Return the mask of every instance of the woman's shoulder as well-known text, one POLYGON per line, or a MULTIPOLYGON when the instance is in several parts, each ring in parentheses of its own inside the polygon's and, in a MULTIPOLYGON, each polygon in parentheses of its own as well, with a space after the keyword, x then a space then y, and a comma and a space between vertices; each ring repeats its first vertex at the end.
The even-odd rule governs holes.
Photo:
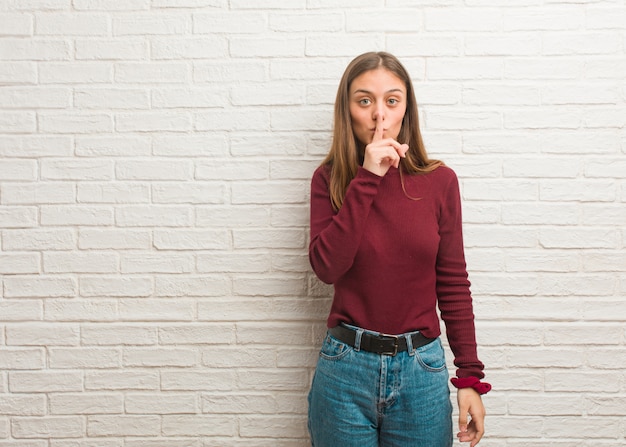
POLYGON ((326 164, 322 164, 315 169, 312 175, 311 182, 313 185, 317 184, 321 184, 327 186, 330 182, 331 169, 330 165, 326 164))
POLYGON ((427 173, 426 176, 435 181, 443 183, 448 183, 452 181, 459 181, 456 172, 450 167, 444 164, 441 164, 433 170, 427 173))

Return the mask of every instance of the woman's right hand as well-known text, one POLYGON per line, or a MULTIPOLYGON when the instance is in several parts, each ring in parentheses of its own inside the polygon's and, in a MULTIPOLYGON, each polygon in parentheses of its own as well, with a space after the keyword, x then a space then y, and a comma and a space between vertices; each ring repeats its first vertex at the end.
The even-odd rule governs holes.
POLYGON ((402 144, 391 138, 384 138, 384 132, 383 119, 379 118, 376 121, 376 126, 372 140, 365 148, 363 167, 373 173, 380 176, 384 176, 388 171, 391 166, 398 168, 400 159, 404 157, 409 148, 408 144, 402 144))

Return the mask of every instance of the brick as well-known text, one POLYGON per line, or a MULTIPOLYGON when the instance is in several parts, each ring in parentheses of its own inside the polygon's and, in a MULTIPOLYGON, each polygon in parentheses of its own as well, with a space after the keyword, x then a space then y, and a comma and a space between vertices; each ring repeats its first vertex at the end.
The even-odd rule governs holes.
POLYGON ((44 253, 43 262, 44 272, 49 273, 113 273, 118 271, 118 256, 114 253, 90 252, 85 253, 67 252, 61 253, 44 253))
POLYGON ((208 276, 204 275, 200 277, 191 276, 187 277, 172 278, 168 277, 157 277, 155 287, 155 295, 163 297, 173 297, 194 296, 198 297, 211 296, 221 296, 229 294, 231 289, 230 283, 230 279, 227 277, 208 276))
POLYGON ((71 14, 49 13, 44 13, 35 15, 36 24, 35 35, 49 36, 62 35, 79 36, 86 35, 91 36, 106 35, 109 31, 109 21, 107 16, 99 14, 71 14))
POLYGON ((618 37, 614 33, 606 32, 601 32, 585 33, 577 32, 575 33, 552 33, 546 34, 543 38, 543 54, 550 55, 591 55, 614 54, 619 52, 620 45, 618 37))
POLYGON ((44 352, 39 348, 3 348, 0 352, 0 368, 7 370, 36 370, 44 368, 44 352))
POLYGON ((192 178, 193 168, 192 163, 184 160, 180 161, 158 160, 134 160, 132 161, 120 161, 116 163, 115 172, 115 177, 120 180, 188 180, 192 178))
POLYGON ((585 15, 584 11, 581 7, 574 5, 565 5, 557 7, 537 8, 527 10, 520 9, 503 12, 503 28, 511 31, 557 31, 578 30, 585 22, 585 15))
POLYGON ((145 137, 128 135, 124 137, 106 136, 76 136, 76 155, 86 157, 108 157, 131 156, 143 156, 150 155, 150 140, 145 137))
POLYGON ((114 222, 113 209, 103 206, 60 205, 54 206, 51 205, 41 206, 40 215, 41 213, 41 225, 48 226, 74 226, 78 225, 85 226, 110 225, 114 222))
POLYGON ((209 58, 225 58, 228 54, 228 41, 222 37, 215 36, 209 37, 180 38, 176 39, 172 38, 153 38, 151 45, 151 54, 153 59, 158 60, 193 60, 209 58))
POLYGON ((299 230, 279 229, 274 230, 264 230, 261 232, 257 230, 236 230, 233 232, 234 248, 239 249, 248 249, 264 247, 269 248, 280 248, 289 249, 302 248, 306 245, 304 232, 299 230))
POLYGON ((213 61, 204 61, 198 60, 193 63, 193 79, 195 83, 206 83, 246 81, 267 81, 267 67, 268 63, 264 61, 247 60, 233 60, 227 59, 219 62, 213 61))
POLYGON ((48 353, 50 366, 55 369, 88 369, 113 368, 121 366, 120 353, 118 349, 110 348, 51 348, 48 353))
POLYGON ((3 396, 3 398, 0 402, 0 411, 3 415, 20 416, 44 416, 46 413, 45 395, 10 395, 8 396, 3 396))
POLYGON ((78 10, 119 11, 128 11, 145 10, 149 9, 149 0, 76 0, 74 3, 74 8, 78 10))
POLYGON ((25 133, 34 132, 36 128, 36 118, 34 114, 30 112, 4 112, 0 111, 0 131, 4 133, 25 133))
POLYGON ((222 107, 228 105, 229 101, 228 92, 221 88, 188 88, 182 89, 168 88, 152 89, 152 104, 154 108, 199 108, 222 107))
POLYGON ((78 326, 72 325, 48 324, 44 325, 32 323, 28 325, 24 325, 6 326, 7 345, 22 346, 78 346, 80 339, 79 330, 78 326))
POLYGON ((209 254, 197 254, 197 266, 198 272, 216 273, 218 272, 259 273, 269 271, 270 265, 270 257, 266 254, 248 253, 229 253, 213 252, 209 254))
POLYGON ((189 70, 186 64, 174 62, 120 62, 115 64, 115 81, 119 83, 185 83, 189 77, 189 70))
POLYGON ((33 160, 5 159, 0 167, 0 180, 5 181, 32 181, 36 179, 37 175, 37 163, 33 160))
POLYGON ((181 371, 163 371, 161 381, 161 389, 168 391, 193 391, 195 390, 204 392, 217 391, 228 391, 234 389, 235 380, 236 376, 235 371, 227 369, 220 369, 208 368, 201 372, 181 371))
POLYGON ((66 108, 70 106, 71 90, 64 88, 45 88, 23 87, 4 87, 0 89, 0 107, 4 109, 11 109, 34 108, 40 109, 55 108, 66 108))
POLYGON ((260 34, 267 29, 267 14, 262 12, 250 12, 233 11, 229 12, 213 12, 208 14, 198 13, 193 15, 193 30, 194 34, 213 34, 230 33, 235 35, 248 34, 260 34))
POLYGON ((229 416, 225 416, 213 415, 209 416, 201 415, 167 415, 163 417, 162 428, 164 436, 184 436, 191 432, 196 433, 200 436, 206 436, 210 437, 219 436, 226 436, 233 437, 237 432, 237 425, 235 419, 229 416))
MULTIPOLYGON (((231 206, 226 207, 224 206, 209 206, 196 208, 196 225, 200 227, 207 227, 218 228, 227 225, 231 225, 235 228, 239 227, 260 226, 267 226, 270 221, 270 216, 269 209, 252 205, 231 206)), ((222 235, 219 239, 222 247, 228 247, 228 234, 222 230, 222 235)))
POLYGON ((436 8, 427 8, 424 12, 424 17, 425 29, 428 31, 468 31, 472 32, 487 31, 493 31, 501 28, 502 19, 502 15, 499 11, 494 9, 466 8, 448 8, 444 9, 436 8))
POLYGON ((76 245, 76 238, 75 233, 72 229, 63 230, 65 229, 43 230, 39 229, 25 230, 20 229, 10 230, 2 230, 3 242, 3 248, 6 250, 20 250, 29 251, 52 250, 65 250, 74 248, 76 245))
POLYGON ((49 61, 70 60, 70 46, 68 41, 52 39, 47 38, 43 40, 35 39, 3 38, 0 42, 0 52, 3 60, 14 61, 27 61, 31 60, 38 61, 49 61))
MULTIPOLYGON (((236 156, 245 156, 256 155, 261 152, 266 155, 301 155, 305 153, 306 147, 306 141, 300 136, 282 136, 276 133, 268 134, 252 134, 232 137, 231 142, 231 152, 236 156)), ((327 147, 323 150, 327 151, 327 147)))
POLYGON ((248 414, 251 412, 257 414, 272 414, 278 411, 279 406, 275 395, 267 393, 244 394, 244 395, 234 393, 222 394, 211 393, 202 395, 202 405, 204 413, 221 413, 225 412, 237 414, 248 414))
POLYGON ((149 227, 153 226, 174 227, 189 226, 192 221, 191 208, 183 206, 148 206, 137 205, 133 206, 129 206, 117 209, 115 219, 118 226, 125 227, 149 227))
POLYGON ((247 37, 232 37, 229 41, 230 54, 235 57, 302 57, 305 53, 305 40, 301 37, 289 37, 285 38, 273 37, 269 37, 262 39, 247 37))
POLYGON ((82 62, 62 63, 55 62, 43 63, 39 64, 39 81, 43 84, 77 84, 88 83, 99 84, 112 82, 112 67, 110 62, 82 62))
POLYGON ((84 436, 86 432, 84 418, 77 416, 67 416, 37 418, 17 417, 12 419, 12 436, 18 439, 29 438, 79 438, 84 436))
POLYGON ((435 34, 421 34, 417 33, 413 34, 402 33, 387 36, 387 44, 388 50, 399 57, 434 56, 440 57, 451 56, 457 56, 461 54, 462 42, 458 37, 450 36, 439 36, 435 34), (414 43, 410 46, 406 45, 407 39, 414 43))
POLYGON ((570 160, 561 159, 556 157, 550 158, 542 157, 542 162, 539 166, 529 158, 513 159, 505 160, 503 166, 503 172, 505 177, 540 178, 566 178, 571 179, 578 176, 580 169, 580 165, 576 159, 570 160), (554 168, 558 166, 558 171, 554 168))
POLYGON ((78 89, 74 92, 75 104, 79 109, 148 109, 150 102, 149 94, 146 90, 140 89, 124 89, 102 88, 100 89, 78 89))
POLYGON ((304 86, 292 83, 273 82, 265 84, 257 85, 250 88, 239 87, 232 89, 230 96, 232 104, 239 106, 250 106, 248 105, 261 106, 297 105, 305 102, 305 91, 304 86))
MULTIPOLYGON (((152 193, 153 203, 174 204, 180 204, 184 203, 193 204, 222 204, 226 202, 227 190, 226 185, 219 183, 205 183, 195 182, 194 184, 184 183, 167 183, 153 184, 152 189, 152 193)), ((197 169, 195 179, 200 179, 203 177, 197 174, 197 169)))
POLYGON ((509 58, 504 63, 504 78, 517 80, 521 79, 540 80, 579 79, 586 66, 582 61, 576 59, 562 58, 557 59, 553 58, 549 58, 549 60, 538 58, 509 58))
POLYGON ((62 159, 44 159, 41 164, 42 177, 47 180, 111 180, 113 177, 113 164, 110 160, 94 159, 81 159, 66 158, 62 159))
POLYGON ((25 276, 12 276, 4 279, 4 296, 12 298, 27 298, 40 297, 44 298, 61 297, 71 297, 75 295, 77 290, 77 284, 75 279, 70 277, 52 276, 33 276, 27 275, 25 276))
POLYGON ((184 300, 180 298, 174 301, 168 298, 160 299, 142 299, 124 299, 119 302, 119 319, 123 321, 192 321, 195 317, 195 301, 189 300, 184 300))
MULTIPOLYGON (((314 57, 351 57, 369 51, 383 51, 383 33, 371 33, 367 35, 355 34, 341 34, 333 33, 328 35, 317 35, 313 34, 306 38, 305 49, 304 55, 314 57), (342 45, 337 45, 338 36, 341 36, 342 45)), ((294 54, 292 55, 282 54, 279 56, 290 56, 295 57, 301 54, 294 54)))
POLYGON ((159 387, 159 372, 154 370, 146 369, 147 370, 96 371, 92 370, 85 373, 85 390, 135 390, 156 391, 159 387))
POLYGON ((190 18, 180 14, 134 14, 129 17, 118 17, 113 19, 112 26, 113 36, 142 35, 174 35, 183 34, 189 32, 191 28, 190 18))
POLYGON ((84 321, 114 321, 118 316, 117 307, 115 301, 98 298, 94 300, 58 299, 46 299, 44 312, 46 320, 53 321, 75 321, 79 322, 84 321))
POLYGON ((21 205, 52 204, 69 204, 75 202, 76 196, 74 186, 70 183, 57 183, 40 181, 36 183, 7 183, 2 186, 2 203, 10 205, 21 205))
POLYGON ((77 60, 122 60, 126 61, 135 60, 148 60, 149 50, 148 42, 143 39, 128 38, 130 39, 91 39, 87 40, 77 39, 75 43, 77 60))
POLYGON ((73 153, 73 144, 71 138, 67 136, 52 136, 40 137, 36 135, 25 135, 18 137, 0 137, 0 154, 4 157, 37 157, 41 158, 59 156, 71 156, 73 153))
POLYGON ((150 277, 140 277, 124 276, 120 277, 106 276, 83 276, 80 280, 80 294, 84 297, 141 297, 150 296, 153 292, 153 283, 150 277))
POLYGON ((539 36, 531 35, 523 35, 511 37, 506 37, 502 36, 496 39, 489 35, 477 37, 469 37, 465 39, 464 46, 464 53, 469 56, 536 56, 542 54, 542 41, 539 36))
POLYGON ((14 62, 14 63, 3 61, 3 63, 0 67, 0 80, 4 85, 17 84, 35 84, 37 81, 37 77, 36 64, 29 62, 14 62))
POLYGON ((270 125, 270 112, 261 110, 243 110, 226 109, 218 111, 208 110, 194 114, 194 119, 195 129, 201 131, 264 131, 269 129, 270 125))
POLYGON ((86 325, 81 327, 81 344, 86 345, 111 346, 120 345, 154 345, 157 341, 157 330, 152 327, 136 325, 110 326, 112 325, 86 325))
POLYGON ((163 131, 179 132, 191 130, 192 126, 191 121, 191 117, 184 113, 154 112, 144 112, 140 113, 120 113, 115 116, 115 129, 119 132, 140 132, 163 131))
POLYGON ((220 160, 199 161, 196 165, 195 177, 200 180, 237 180, 243 178, 247 180, 264 180, 268 178, 269 170, 269 163, 262 161, 249 161, 251 162, 236 161, 232 162, 220 160))
POLYGON ((123 255, 121 259, 121 265, 120 269, 121 273, 170 273, 174 274, 189 273, 194 272, 194 259, 192 255, 184 255, 159 253, 158 255, 143 254, 139 255, 123 255))
POLYGON ((159 343, 163 345, 178 345, 182 344, 187 345, 201 344, 202 345, 216 343, 235 343, 234 328, 231 324, 195 324, 193 325, 168 325, 159 328, 159 343))
POLYGON ((119 394, 75 393, 64 393, 60 394, 54 394, 50 396, 50 413, 53 415, 70 415, 79 414, 83 415, 96 414, 119 414, 123 413, 124 405, 124 397, 120 392, 119 394))
POLYGON ((0 254, 0 274, 7 274, 11 275, 16 274, 36 274, 40 272, 40 267, 41 263, 39 254, 31 253, 11 253, 7 254, 0 254))
POLYGON ((154 155, 158 156, 171 157, 187 156, 196 157, 224 157, 228 155, 228 142, 226 136, 213 132, 211 134, 204 135, 197 133, 193 135, 161 136, 155 136, 152 143, 154 155), (210 144, 206 143, 210 140, 210 144))
MULTIPOLYGON (((344 22, 344 18, 342 14, 335 12, 315 12, 307 11, 306 13, 300 12, 271 12, 269 16, 269 29, 274 31, 294 33, 299 32, 337 32, 343 30, 344 22)), ((361 27, 371 25, 371 22, 360 23, 360 19, 368 20, 370 18, 366 15, 355 16, 353 15, 347 18, 348 27, 354 27, 355 22, 360 24, 361 27)), ((383 16, 379 18, 384 20, 383 16)))
POLYGON ((160 415, 175 414, 193 414, 197 413, 198 405, 198 397, 194 394, 167 393, 160 395, 147 395, 127 394, 125 397, 125 410, 127 414, 156 414, 160 415))
POLYGON ((114 415, 92 415, 87 418, 87 433, 92 437, 139 436, 157 436, 160 432, 160 416, 143 415, 139 416, 123 415, 118 416, 114 415))
POLYGON ((97 229, 81 228, 78 235, 78 247, 82 249, 148 249, 151 245, 151 237, 149 230, 138 230, 126 229, 122 230, 110 229, 97 229))
POLYGON ((32 16, 24 14, 4 14, 0 19, 0 36, 32 36, 33 32, 33 20, 32 16))
POLYGON ((87 183, 82 183, 78 184, 77 201, 80 203, 149 203, 150 189, 146 183, 131 182, 98 183, 91 182, 87 183))
POLYGON ((82 373, 67 371, 61 372, 51 371, 18 371, 10 372, 9 376, 10 390, 16 393, 51 393, 58 392, 62 393, 69 392, 78 392, 82 391, 83 384, 82 373))
POLYGON ((299 417, 288 417, 276 415, 270 416, 260 415, 262 416, 246 416, 241 418, 240 429, 241 436, 245 438, 266 437, 270 436, 277 437, 292 438, 305 437, 307 432, 307 425, 303 418, 299 417))
POLYGON ((233 288, 235 293, 239 296, 269 296, 304 295, 306 283, 303 277, 295 277, 291 278, 284 275, 278 277, 274 277, 266 275, 262 278, 256 278, 252 276, 245 276, 241 275, 233 281, 233 288))
POLYGON ((193 367, 199 363, 199 357, 196 349, 172 348, 131 348, 129 347, 124 350, 122 358, 123 366, 128 367, 157 367, 161 368, 172 367, 180 368, 185 367, 193 367))
POLYGON ((59 113, 53 114, 47 114, 39 113, 39 125, 41 130, 45 132, 62 134, 85 133, 109 132, 113 130, 113 121, 111 115, 98 113, 96 114, 59 113))
POLYGON ((226 249, 230 247, 230 238, 228 232, 221 230, 191 230, 177 231, 159 230, 154 232, 154 245, 157 249, 164 250, 196 250, 219 249, 226 249))

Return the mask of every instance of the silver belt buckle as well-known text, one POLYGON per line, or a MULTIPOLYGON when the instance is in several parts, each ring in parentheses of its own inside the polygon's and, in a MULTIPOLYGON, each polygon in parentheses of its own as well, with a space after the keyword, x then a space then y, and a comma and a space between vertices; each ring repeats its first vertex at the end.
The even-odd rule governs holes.
POLYGON ((387 334, 379 333, 378 338, 382 339, 393 339, 394 341, 393 351, 383 352, 379 353, 382 355, 396 356, 398 352, 399 342, 399 336, 387 334))

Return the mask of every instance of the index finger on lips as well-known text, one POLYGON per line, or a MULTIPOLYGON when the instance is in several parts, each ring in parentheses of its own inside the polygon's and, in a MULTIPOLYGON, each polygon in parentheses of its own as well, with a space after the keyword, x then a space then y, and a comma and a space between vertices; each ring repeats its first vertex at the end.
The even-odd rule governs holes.
POLYGON ((379 141, 383 139, 384 130, 383 125, 383 120, 379 118, 379 119, 376 120, 376 126, 373 137, 372 142, 377 141, 379 141))

